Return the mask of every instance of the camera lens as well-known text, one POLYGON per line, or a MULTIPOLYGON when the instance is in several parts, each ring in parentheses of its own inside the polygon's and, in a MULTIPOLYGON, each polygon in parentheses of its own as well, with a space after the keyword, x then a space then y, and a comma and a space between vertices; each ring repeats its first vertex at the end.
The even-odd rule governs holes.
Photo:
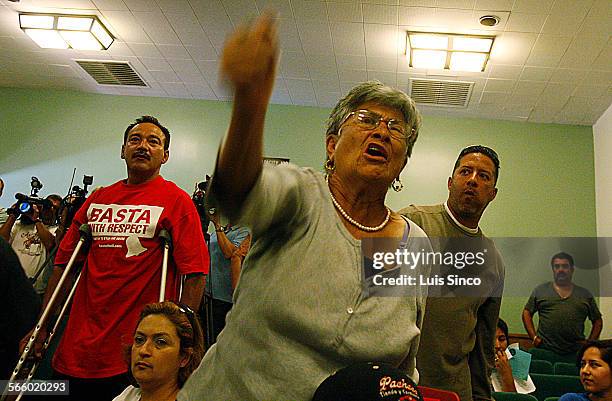
POLYGON ((24 214, 29 212, 31 210, 31 206, 30 204, 26 202, 23 202, 18 205, 19 212, 24 214))
POLYGON ((208 212, 210 215, 214 215, 216 213, 216 209, 214 208, 210 208, 208 211, 208 212))

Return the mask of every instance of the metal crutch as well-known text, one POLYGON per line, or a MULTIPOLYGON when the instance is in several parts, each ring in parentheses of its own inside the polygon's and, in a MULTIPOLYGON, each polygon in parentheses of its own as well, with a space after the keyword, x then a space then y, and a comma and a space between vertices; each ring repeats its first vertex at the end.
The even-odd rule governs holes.
POLYGON ((172 243, 171 237, 169 233, 166 229, 162 229, 159 234, 159 236, 163 242, 163 249, 162 272, 159 297, 159 302, 163 302, 165 297, 165 293, 167 276, 168 264, 169 254, 172 243))
POLYGON ((53 292, 49 301, 33 331, 27 344, 14 369, 7 385, 3 391, 0 401, 6 400, 9 386, 15 381, 17 376, 21 370, 25 361, 37 338, 43 325, 51 312, 58 296, 65 281, 73 266, 77 256, 83 244, 91 239, 91 231, 88 224, 82 224, 79 229, 80 238, 64 270, 56 287, 53 292))

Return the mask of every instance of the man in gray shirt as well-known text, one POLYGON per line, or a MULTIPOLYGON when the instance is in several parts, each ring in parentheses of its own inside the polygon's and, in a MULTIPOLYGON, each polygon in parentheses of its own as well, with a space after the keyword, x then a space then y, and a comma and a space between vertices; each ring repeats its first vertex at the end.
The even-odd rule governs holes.
POLYGON ((542 284, 534 289, 523 311, 522 317, 525 328, 535 347, 540 347, 562 355, 576 353, 580 346, 580 342, 585 341, 584 324, 587 316, 592 323, 592 329, 588 339, 598 339, 602 329, 603 323, 601 315, 593 296, 587 289, 576 285, 572 281, 575 268, 573 258, 569 253, 561 252, 551 257, 551 265, 554 281, 542 284), (534 313, 539 313, 539 324, 536 332, 533 320, 534 313))

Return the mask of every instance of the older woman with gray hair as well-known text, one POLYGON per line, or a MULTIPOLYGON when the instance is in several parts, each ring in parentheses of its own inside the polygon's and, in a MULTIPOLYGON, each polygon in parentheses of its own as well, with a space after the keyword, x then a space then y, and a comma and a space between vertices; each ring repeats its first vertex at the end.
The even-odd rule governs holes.
POLYGON ((390 363, 417 379, 415 360, 425 299, 420 287, 410 296, 368 296, 364 291, 362 241, 374 237, 397 238, 408 241, 427 238, 421 229, 386 206, 385 197, 390 187, 401 189, 399 178, 418 135, 420 118, 413 101, 404 93, 377 82, 368 82, 357 86, 342 99, 331 113, 325 140, 327 155, 324 175, 311 169, 292 166, 264 167, 262 161, 263 124, 274 81, 278 50, 273 18, 268 15, 234 33, 225 45, 220 70, 234 88, 234 101, 230 127, 221 147, 209 194, 230 219, 251 227, 253 239, 251 251, 245 261, 225 328, 179 395, 178 400, 310 400, 319 384, 337 370, 357 362, 378 361, 390 363))

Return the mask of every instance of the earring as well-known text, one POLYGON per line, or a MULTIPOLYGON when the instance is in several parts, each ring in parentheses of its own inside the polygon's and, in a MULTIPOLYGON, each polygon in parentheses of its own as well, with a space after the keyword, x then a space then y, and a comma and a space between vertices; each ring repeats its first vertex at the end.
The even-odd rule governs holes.
POLYGON ((400 179, 399 178, 395 178, 392 183, 391 185, 393 189, 395 192, 399 192, 403 189, 403 185, 400 179))
POLYGON ((324 169, 326 173, 326 175, 330 175, 334 172, 336 167, 333 161, 334 160, 329 159, 328 158, 324 164, 324 169))

